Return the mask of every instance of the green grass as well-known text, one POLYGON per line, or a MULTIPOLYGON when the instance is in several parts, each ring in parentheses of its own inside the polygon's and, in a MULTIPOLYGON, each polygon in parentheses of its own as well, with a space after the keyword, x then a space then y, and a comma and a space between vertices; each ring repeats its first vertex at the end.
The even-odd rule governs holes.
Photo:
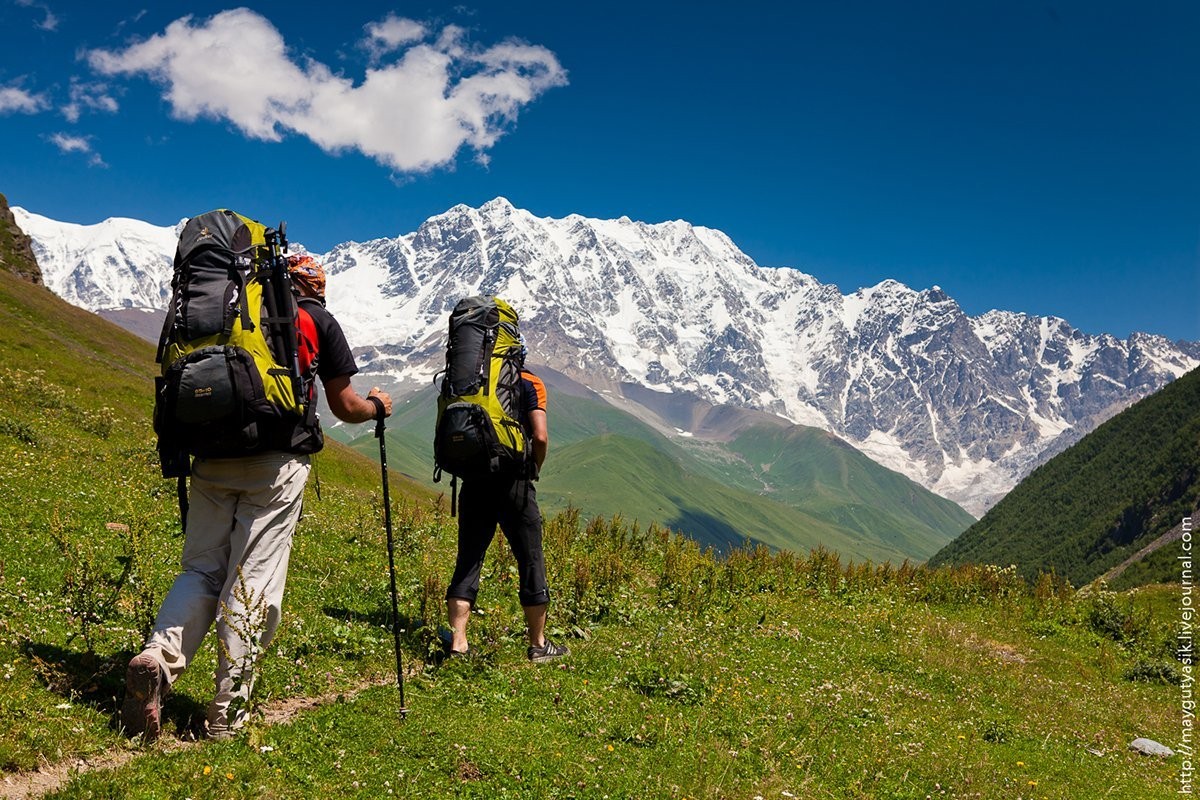
POLYGON ((436 634, 454 551, 454 526, 427 491, 396 478, 392 486, 409 717, 400 722, 390 628, 386 554, 377 463, 335 445, 319 457, 320 499, 312 481, 294 549, 281 629, 265 660, 254 700, 260 704, 342 694, 345 700, 303 710, 285 725, 255 721, 245 739, 171 747, 201 716, 211 693, 214 646, 208 642, 166 703, 166 744, 140 747, 114 731, 124 667, 173 577, 181 546, 172 483, 158 477, 149 425, 151 357, 147 344, 0 273, 0 536, 0 772, 17 781, 21 771, 122 752, 132 756, 118 768, 79 773, 53 796, 76 798, 541 797, 804 798, 1157 798, 1174 792, 1181 760, 1144 759, 1126 748, 1137 735, 1172 744, 1178 739, 1180 690, 1170 672, 1178 587, 1080 597, 1049 578, 1031 587, 1008 569, 848 565, 831 553, 735 549, 722 559, 661 528, 565 513, 548 521, 545 539, 552 592, 551 632, 574 651, 563 663, 534 667, 526 662, 513 559, 501 545, 490 552, 471 635, 478 659, 438 664, 436 634))
MULTIPOLYGON (((901 474, 884 469, 844 441, 819 429, 797 426, 785 428, 757 426, 740 432, 726 447, 741 458, 742 472, 751 474, 752 485, 765 486, 767 497, 804 511, 855 534, 857 540, 873 542, 893 560, 900 556, 923 560, 975 520, 954 503, 930 493, 901 474)), ((726 470, 727 480, 736 480, 736 470, 726 470)))
POLYGON ((784 563, 764 551, 715 565, 689 544, 625 531, 624 544, 616 544, 611 525, 585 529, 561 519, 551 533, 553 556, 570 552, 592 568, 616 551, 641 555, 640 564, 664 571, 651 587, 642 568, 611 583, 591 584, 609 610, 586 622, 587 639, 570 639, 573 657, 557 666, 535 667, 524 662, 505 558, 492 560, 482 616, 473 622, 482 659, 439 666, 417 662, 406 686, 409 716, 401 722, 395 686, 378 687, 303 715, 285 727, 255 727, 244 741, 170 752, 155 747, 116 772, 82 775, 57 797, 377 797, 389 794, 413 797, 779 797, 896 798, 947 797, 1160 797, 1169 792, 1178 763, 1147 759, 1127 751, 1127 743, 1140 734, 1167 740, 1177 726, 1175 686, 1126 682, 1118 675, 1130 652, 1080 622, 1074 600, 1036 597, 1011 574, 848 574, 828 555, 784 563), (620 596, 641 584, 640 596, 620 596))
POLYGON ((797 542, 820 543, 860 560, 903 560, 905 555, 897 550, 886 551, 872 542, 856 539, 839 527, 781 503, 758 498, 747 503, 746 493, 719 481, 686 471, 679 462, 645 442, 616 435, 604 435, 556 450, 539 485, 539 495, 550 498, 546 505, 549 510, 562 510, 571 505, 601 515, 621 514, 630 519, 657 521, 673 529, 686 532, 704 546, 711 546, 723 552, 742 545, 753 530, 758 540, 776 548, 797 549, 797 542))

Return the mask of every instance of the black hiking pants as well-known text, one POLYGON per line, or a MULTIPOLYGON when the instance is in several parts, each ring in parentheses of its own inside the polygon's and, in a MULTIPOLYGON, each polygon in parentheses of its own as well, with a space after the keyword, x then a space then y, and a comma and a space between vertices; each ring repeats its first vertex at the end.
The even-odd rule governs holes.
POLYGON ((473 607, 478 593, 481 568, 488 548, 499 524, 518 564, 519 586, 519 599, 522 606, 534 606, 548 603, 549 597, 546 579, 542 540, 542 518, 537 504, 535 488, 532 481, 522 478, 488 477, 464 480, 458 498, 458 549, 455 570, 446 594, 447 599, 455 598, 468 600, 473 607))

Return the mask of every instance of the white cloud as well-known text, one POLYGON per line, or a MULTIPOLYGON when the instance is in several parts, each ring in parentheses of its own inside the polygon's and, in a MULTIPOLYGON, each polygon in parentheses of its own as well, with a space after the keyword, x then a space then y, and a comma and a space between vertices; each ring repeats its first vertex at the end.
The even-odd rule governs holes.
POLYGON ((0 87, 0 114, 11 113, 36 113, 47 107, 48 103, 45 97, 31 93, 15 87, 0 87))
POLYGON ((85 136, 78 136, 60 132, 48 136, 49 141, 65 154, 78 153, 87 155, 89 165, 104 167, 108 166, 98 154, 94 151, 91 142, 91 137, 85 136))
POLYGON ((68 121, 74 123, 78 121, 84 111, 115 113, 120 108, 117 102, 109 93, 107 85, 100 83, 84 83, 72 78, 70 89, 70 102, 59 109, 68 121))
POLYGON ((59 19, 46 4, 34 2, 33 0, 15 0, 17 6, 36 9, 44 13, 44 18, 39 22, 35 24, 37 28, 47 31, 56 31, 58 26, 59 19))
POLYGON ((64 133, 57 133, 50 136, 50 141, 54 144, 64 153, 78 152, 85 153, 91 152, 91 145, 88 137, 75 136, 64 133))
POLYGON ((364 29, 368 35, 363 45, 376 57, 392 52, 404 46, 421 41, 427 34, 427 28, 419 22, 390 14, 380 21, 367 24, 364 29))
POLYGON ((94 69, 105 75, 146 75, 161 85, 175 117, 189 121, 204 118, 228 120, 249 137, 276 142, 289 130, 307 137, 329 153, 354 149, 399 172, 423 172, 450 163, 465 145, 481 156, 510 128, 521 108, 549 89, 567 84, 566 73, 553 53, 545 48, 511 41, 488 48, 468 47, 460 28, 445 28, 432 44, 416 38, 416 23, 391 16, 365 29, 377 47, 394 41, 393 50, 409 45, 386 63, 375 64, 357 84, 315 60, 293 61, 280 32, 265 18, 245 8, 222 12, 197 24, 190 16, 172 22, 163 33, 119 51, 92 50, 86 58, 94 69))

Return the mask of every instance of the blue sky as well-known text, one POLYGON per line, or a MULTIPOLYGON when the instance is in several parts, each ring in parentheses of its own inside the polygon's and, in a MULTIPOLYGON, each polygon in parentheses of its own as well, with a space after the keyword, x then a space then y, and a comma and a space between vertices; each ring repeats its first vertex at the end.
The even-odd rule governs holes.
POLYGON ((342 241, 400 235, 457 203, 478 205, 500 195, 540 216, 629 217, 650 222, 679 219, 720 229, 763 266, 795 266, 848 292, 892 277, 918 289, 938 284, 974 315, 995 308, 1061 316, 1089 333, 1145 331, 1200 341, 1200 9, 1193 2, 745 2, 465 3, 252 3, 83 3, 54 0, 0 0, 0 189, 12 203, 60 220, 85 223, 122 215, 166 225, 210 207, 229 206, 268 222, 286 218, 294 238, 319 251, 342 241))

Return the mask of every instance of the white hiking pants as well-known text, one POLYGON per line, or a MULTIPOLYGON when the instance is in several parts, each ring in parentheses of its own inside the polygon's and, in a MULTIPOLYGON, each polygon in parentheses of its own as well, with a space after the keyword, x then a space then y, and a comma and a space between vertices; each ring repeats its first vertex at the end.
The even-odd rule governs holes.
POLYGON ((168 684, 173 683, 191 662, 215 619, 218 642, 218 666, 215 677, 216 692, 207 714, 210 735, 221 735, 244 725, 257 662, 278 627, 293 533, 299 519, 304 488, 310 469, 308 456, 274 452, 233 459, 195 459, 190 484, 187 527, 180 572, 163 602, 144 650, 159 660, 168 684))

